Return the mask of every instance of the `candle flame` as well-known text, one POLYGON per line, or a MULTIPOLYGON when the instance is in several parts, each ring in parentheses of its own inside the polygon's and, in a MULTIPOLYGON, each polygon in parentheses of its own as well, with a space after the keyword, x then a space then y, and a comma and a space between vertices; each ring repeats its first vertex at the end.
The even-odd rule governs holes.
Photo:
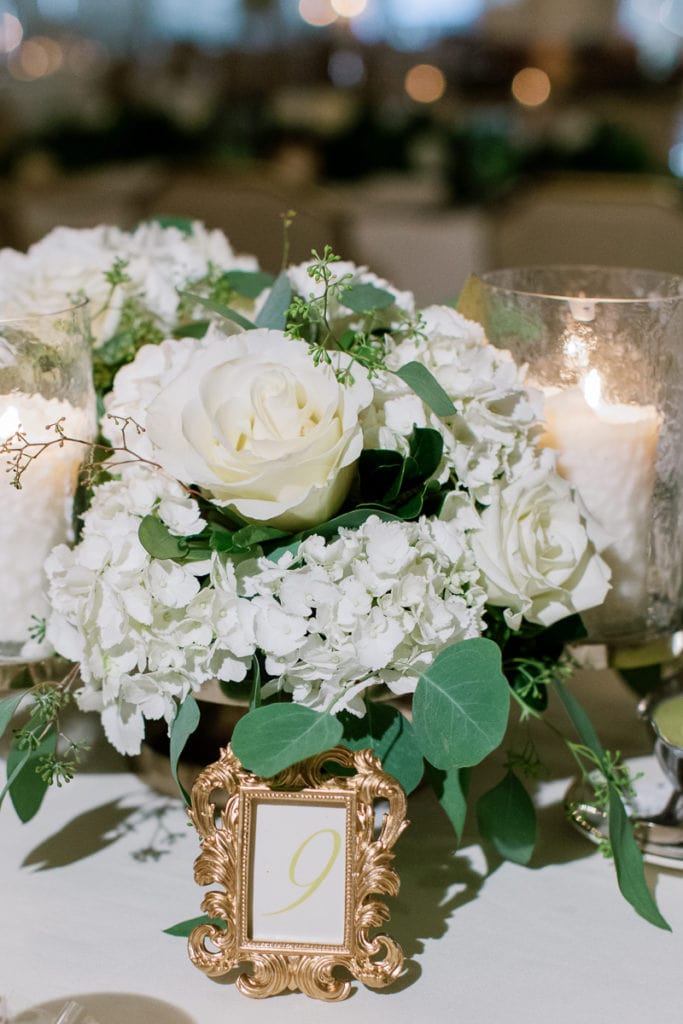
POLYGON ((17 409, 13 406, 8 406, 0 416, 0 441, 4 441, 16 432, 20 424, 20 418, 17 409))
POLYGON ((600 407, 602 399, 602 381, 599 372, 592 368, 586 375, 581 384, 585 400, 590 407, 595 410, 600 407))

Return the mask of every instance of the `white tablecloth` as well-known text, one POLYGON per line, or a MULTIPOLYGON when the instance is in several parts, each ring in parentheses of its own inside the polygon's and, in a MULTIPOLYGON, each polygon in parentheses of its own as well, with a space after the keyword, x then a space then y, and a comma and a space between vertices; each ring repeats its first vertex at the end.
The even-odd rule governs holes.
MULTIPOLYGON (((199 847, 180 804, 154 795, 125 764, 96 749, 88 770, 62 791, 50 792, 37 820, 22 826, 7 805, 0 816, 0 990, 12 1016, 44 1004, 60 1008, 68 998, 78 1000, 103 1024, 198 1024, 223 1021, 313 1024, 322 1021, 370 1023, 385 1015, 393 1021, 532 1024, 680 1022, 683 933, 683 880, 677 871, 647 866, 647 875, 674 933, 661 932, 639 919, 618 894, 611 864, 565 822, 560 805, 567 783, 565 762, 550 763, 552 776, 538 790, 542 838, 530 868, 488 861, 479 846, 467 836, 458 850, 449 826, 427 788, 409 799, 410 827, 396 848, 402 884, 387 930, 401 942, 407 955, 406 975, 391 991, 375 992, 359 987, 345 1003, 325 1005, 295 993, 259 1002, 242 997, 230 982, 209 980, 188 962, 184 940, 163 934, 165 927, 198 914, 202 891, 193 881, 192 866, 199 847)), ((626 754, 643 754, 649 742, 645 728, 632 717, 634 701, 610 674, 585 673, 577 682, 578 692, 589 706, 608 746, 620 746, 626 754)), ((494 779, 500 767, 490 762, 483 773, 494 779)))

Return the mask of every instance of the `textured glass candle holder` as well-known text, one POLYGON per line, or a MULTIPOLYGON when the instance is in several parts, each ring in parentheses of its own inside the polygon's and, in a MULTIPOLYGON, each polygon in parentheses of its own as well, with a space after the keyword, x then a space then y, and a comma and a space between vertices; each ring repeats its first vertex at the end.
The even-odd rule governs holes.
POLYGON ((0 618, 0 664, 7 666, 41 661, 51 652, 42 632, 48 608, 43 566, 51 547, 73 537, 73 508, 79 468, 88 451, 83 445, 66 442, 60 445, 53 424, 60 422, 65 435, 88 441, 94 439, 96 426, 95 398, 91 370, 91 344, 86 303, 59 312, 0 321, 0 442, 16 451, 29 442, 28 453, 37 455, 20 475, 18 488, 13 485, 12 457, 5 452, 5 472, 0 478, 0 587, 2 591, 2 614, 0 618))
POLYGON ((646 271, 586 266, 509 268, 469 279, 458 306, 464 314, 481 322, 491 343, 510 350, 518 363, 527 365, 527 383, 543 391, 546 427, 539 443, 558 450, 558 468, 574 484, 597 528, 597 540, 612 571, 612 589, 602 606, 583 615, 590 643, 606 645, 612 663, 624 667, 665 662, 679 652, 683 619, 683 278, 646 271))

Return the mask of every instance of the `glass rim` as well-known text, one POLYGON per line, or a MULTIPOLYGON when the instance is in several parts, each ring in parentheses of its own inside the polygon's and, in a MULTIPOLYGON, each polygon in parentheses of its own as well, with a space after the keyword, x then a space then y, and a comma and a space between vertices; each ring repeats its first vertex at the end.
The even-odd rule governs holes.
POLYGON ((513 267, 499 268, 474 275, 484 284, 503 293, 560 302, 579 301, 607 304, 644 304, 663 303, 683 301, 683 276, 670 272, 631 267, 612 266, 593 264, 536 264, 513 267), (551 289, 546 291, 500 283, 496 279, 505 275, 532 273, 546 274, 553 273, 581 272, 585 274, 595 272, 621 275, 625 278, 638 276, 661 282, 679 282, 679 293, 668 295, 613 295, 589 294, 585 292, 574 294, 559 294, 551 289))
POLYGON ((90 304, 90 299, 86 297, 78 301, 50 311, 25 313, 21 315, 7 316, 1 315, 1 306, 0 309, 0 326, 15 323, 22 323, 61 316, 83 309, 90 304))

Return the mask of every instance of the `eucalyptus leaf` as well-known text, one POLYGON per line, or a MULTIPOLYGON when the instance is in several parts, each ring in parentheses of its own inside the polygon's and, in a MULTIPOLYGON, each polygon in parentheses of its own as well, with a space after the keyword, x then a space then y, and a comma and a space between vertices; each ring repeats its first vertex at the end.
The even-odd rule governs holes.
POLYGON ((188 322, 173 329, 172 334, 173 338, 180 338, 189 337, 199 339, 204 337, 210 325, 210 320, 201 320, 188 322))
POLYGON ((7 774, 6 781, 0 793, 0 806, 9 792, 15 781, 28 762, 31 752, 30 750, 26 750, 21 758, 17 758, 10 769, 9 762, 7 766, 7 774))
POLYGON ((554 680, 554 686, 568 716, 572 722, 582 742, 593 751, 599 759, 605 759, 605 751, 587 714, 574 696, 560 680, 554 680))
POLYGON ((361 719, 344 711, 340 716, 344 728, 343 744, 352 750, 372 749, 375 755, 381 760, 384 770, 396 778, 407 794, 413 791, 421 780, 424 772, 424 762, 411 724, 399 710, 387 703, 367 701, 367 715, 361 719))
POLYGON ((184 558, 188 551, 187 541, 183 538, 172 535, 165 524, 157 517, 153 515, 145 515, 141 521, 138 530, 138 537, 144 549, 154 558, 179 560, 184 558))
POLYGON ((216 918, 212 918, 206 915, 202 915, 197 917, 180 922, 165 929, 164 928, 162 933, 177 937, 188 937, 195 928, 202 925, 207 924, 215 926, 225 930, 227 924, 223 920, 216 918))
POLYGON ((341 292, 341 302, 347 308, 358 313, 369 313, 392 306, 395 302, 395 295, 387 290, 368 283, 351 284, 341 292))
POLYGON ((611 785, 609 791, 609 837, 613 855, 619 888, 622 894, 640 916, 652 924, 670 932, 671 928, 660 912, 646 882, 642 855, 634 837, 631 823, 627 815, 618 791, 611 785))
POLYGON ((418 742, 425 758, 437 768, 446 769, 471 766, 478 763, 502 742, 508 718, 510 701, 508 682, 502 672, 500 650, 496 644, 484 638, 472 638, 455 644, 442 651, 420 678, 413 699, 413 721, 418 742))
POLYGON ((36 773, 36 767, 41 759, 54 754, 57 746, 57 731, 52 725, 36 748, 28 752, 20 748, 15 740, 11 745, 7 760, 7 774, 9 795, 18 816, 22 822, 26 822, 35 816, 41 805, 49 784, 47 780, 36 773))
POLYGON ((459 839, 461 838, 465 822, 467 810, 467 796, 471 772, 469 768, 437 769, 427 762, 427 777, 442 808, 445 812, 459 839))
POLYGON ((111 336, 100 346, 96 350, 96 354, 99 362, 108 367, 115 367, 122 361, 130 351, 135 351, 135 339, 130 331, 121 331, 111 336))
POLYGON ((0 701, 0 736, 2 736, 13 717, 19 705, 26 695, 26 692, 20 692, 15 695, 7 697, 0 701))
POLYGON ((188 739, 195 731, 200 721, 200 710, 192 695, 188 695, 179 707, 170 729, 170 766, 173 777, 187 805, 191 803, 189 795, 180 781, 178 775, 178 763, 188 739))
POLYGON ((415 427, 410 438, 410 453, 417 466, 420 477, 426 479, 432 476, 439 467, 443 453, 444 440, 439 432, 433 429, 415 427))
POLYGON ((246 768, 257 775, 268 778, 297 762, 336 746, 342 738, 342 725, 338 718, 328 714, 322 714, 303 706, 291 703, 262 706, 251 711, 236 724, 232 739, 232 750, 246 768))
POLYGON ((178 294, 188 298, 212 312, 235 323, 246 330, 254 329, 255 325, 254 323, 230 307, 213 299, 205 297, 183 290, 179 290, 178 294))
POLYGON ((277 540, 291 535, 286 532, 263 524, 250 524, 234 532, 232 536, 233 550, 238 551, 246 551, 267 541, 277 540))
POLYGON ((273 285, 270 293, 256 319, 256 326, 269 329, 284 330, 286 323, 286 314, 292 299, 292 290, 286 272, 282 271, 278 276, 273 285))
POLYGON ((502 780, 479 799, 477 806, 477 818, 481 835, 490 842, 502 857, 519 864, 527 864, 533 852, 536 840, 536 812, 532 801, 526 789, 513 772, 508 771, 502 780))
POLYGON ((252 710, 261 706, 261 666, 258 658, 255 654, 252 658, 252 669, 251 667, 252 678, 249 701, 249 707, 252 710))
POLYGON ((257 298, 264 290, 272 285, 275 279, 273 275, 262 271, 229 270, 221 275, 221 280, 225 282, 240 296, 251 299, 257 298))
POLYGON ((395 372, 425 403, 437 416, 448 417, 455 415, 456 410, 450 398, 426 366, 415 361, 411 361, 395 372))

